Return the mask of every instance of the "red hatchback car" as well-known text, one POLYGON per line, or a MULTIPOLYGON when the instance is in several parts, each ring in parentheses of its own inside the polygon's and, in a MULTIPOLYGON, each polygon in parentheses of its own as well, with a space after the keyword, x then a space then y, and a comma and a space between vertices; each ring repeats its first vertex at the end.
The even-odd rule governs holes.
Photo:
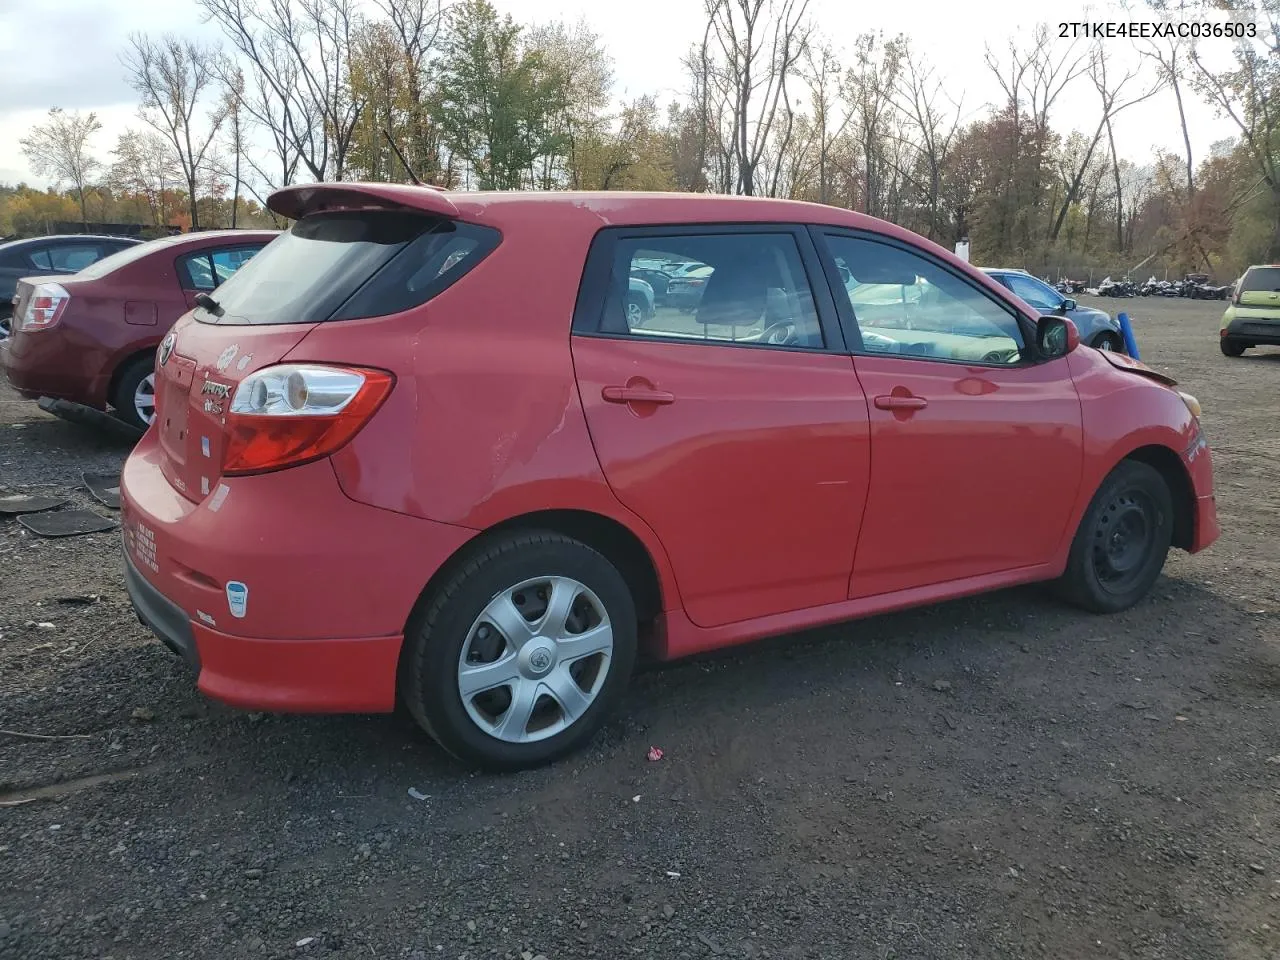
POLYGON ((126 461, 121 484, 128 589, 140 618, 197 669, 200 690, 236 707, 286 711, 392 711, 398 699, 447 750, 475 764, 510 769, 544 762, 584 741, 619 698, 638 653, 667 660, 778 633, 1027 582, 1056 580, 1065 595, 1093 612, 1119 611, 1140 601, 1160 573, 1170 546, 1198 552, 1218 537, 1211 464, 1195 400, 1135 360, 1081 346, 1068 319, 1036 316, 1023 301, 941 248, 891 224, 832 207, 773 200, 685 195, 448 193, 422 187, 337 184, 289 187, 271 196, 271 209, 298 222, 175 327, 157 355, 158 419, 126 461), (633 264, 691 259, 712 268, 694 313, 663 306, 633 329, 624 308, 633 264))
POLYGON ((30 400, 49 396, 105 411, 110 404, 120 418, 140 428, 149 425, 154 415, 154 359, 156 347, 179 316, 193 308, 200 294, 209 294, 279 233, 275 231, 235 230, 184 234, 131 246, 72 275, 26 277, 17 283, 10 338, 0 343, 0 363, 11 386, 30 400))

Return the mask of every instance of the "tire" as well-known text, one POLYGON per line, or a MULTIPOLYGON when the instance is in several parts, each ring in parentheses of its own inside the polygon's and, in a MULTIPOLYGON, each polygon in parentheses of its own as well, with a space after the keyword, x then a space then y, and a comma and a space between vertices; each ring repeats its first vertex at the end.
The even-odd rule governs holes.
POLYGON ((154 415, 154 374, 155 360, 152 355, 135 358, 126 365, 118 377, 112 396, 111 401, 118 417, 131 425, 144 430, 149 427, 154 415), (150 417, 147 416, 147 407, 138 405, 141 398, 148 393, 145 384, 150 384, 149 394, 151 399, 150 417))
POLYGON ((642 326, 648 318, 648 312, 647 305, 642 298, 629 295, 625 302, 625 310, 626 318, 629 328, 634 330, 642 326))
POLYGON ((633 598, 621 574, 602 554, 575 540, 550 531, 529 531, 481 543, 411 617, 400 662, 398 685, 401 700, 419 725, 451 754, 466 763, 490 770, 508 771, 537 767, 583 746, 617 704, 630 678, 637 651, 637 620, 633 598), (575 596, 571 609, 574 620, 548 638, 538 632, 538 619, 547 608, 545 589, 551 598, 575 596), (603 644, 607 624, 610 647, 570 660, 564 653, 579 636, 582 651, 603 644), (469 671, 476 690, 464 697, 461 684, 469 671), (508 634, 527 629, 522 643, 512 643, 508 634), (511 713, 521 704, 532 706, 532 713, 511 713), (515 612, 525 623, 502 617, 503 600, 508 617, 515 612), (535 615, 532 620, 517 611, 521 604, 535 615), (480 668, 489 668, 485 679, 474 679, 480 668))
POLYGON ((0 342, 11 336, 12 322, 12 306, 0 307, 0 342))
POLYGON ((1056 585, 1059 596, 1094 613, 1117 613, 1134 605, 1146 595, 1163 568, 1172 541, 1173 503, 1169 486, 1156 469, 1144 463, 1128 460, 1121 462, 1103 481, 1083 516, 1071 547, 1066 570, 1056 585))
POLYGON ((1097 349, 1105 351, 1125 353, 1125 348, 1121 339, 1115 335, 1110 333, 1104 333, 1097 336, 1091 345, 1097 349))
POLYGON ((1235 358, 1242 356, 1246 348, 1246 346, 1238 341, 1227 337, 1222 337, 1220 340, 1221 351, 1225 356, 1235 358))

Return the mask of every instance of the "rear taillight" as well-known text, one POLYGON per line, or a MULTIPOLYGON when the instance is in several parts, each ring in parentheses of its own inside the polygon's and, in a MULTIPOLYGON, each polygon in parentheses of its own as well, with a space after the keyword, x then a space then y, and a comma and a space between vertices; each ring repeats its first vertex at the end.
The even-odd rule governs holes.
POLYGON ((395 381, 391 374, 380 370, 307 364, 282 364, 262 369, 245 378, 236 388, 226 418, 227 440, 222 473, 229 475, 265 472, 302 464, 328 456, 343 446, 366 424, 387 397, 395 381))
POLYGON ((35 287, 30 297, 25 311, 20 320, 20 329, 24 331, 47 329, 57 324, 71 297, 61 285, 54 283, 42 283, 35 287))

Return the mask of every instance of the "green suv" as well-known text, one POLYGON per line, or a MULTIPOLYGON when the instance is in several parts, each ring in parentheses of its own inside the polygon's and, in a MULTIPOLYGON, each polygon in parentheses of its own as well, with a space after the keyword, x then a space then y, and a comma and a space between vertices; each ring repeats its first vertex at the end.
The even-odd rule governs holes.
POLYGON ((1248 268, 1236 284, 1231 304, 1224 313, 1220 330, 1220 343, 1222 352, 1229 357, 1240 357, 1247 348, 1263 344, 1280 345, 1280 265, 1256 265, 1248 268))

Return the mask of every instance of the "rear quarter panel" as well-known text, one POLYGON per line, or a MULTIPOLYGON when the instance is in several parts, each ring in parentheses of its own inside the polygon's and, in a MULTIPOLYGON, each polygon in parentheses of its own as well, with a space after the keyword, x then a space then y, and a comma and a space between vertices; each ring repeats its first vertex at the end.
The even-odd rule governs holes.
POLYGON ((1077 348, 1067 357, 1081 403, 1084 452, 1082 484, 1057 560, 1064 567, 1074 534, 1089 503, 1107 474, 1124 458, 1141 447, 1156 445, 1166 447, 1181 458, 1196 436, 1195 420, 1175 390, 1136 374, 1116 369, 1099 351, 1077 348))

